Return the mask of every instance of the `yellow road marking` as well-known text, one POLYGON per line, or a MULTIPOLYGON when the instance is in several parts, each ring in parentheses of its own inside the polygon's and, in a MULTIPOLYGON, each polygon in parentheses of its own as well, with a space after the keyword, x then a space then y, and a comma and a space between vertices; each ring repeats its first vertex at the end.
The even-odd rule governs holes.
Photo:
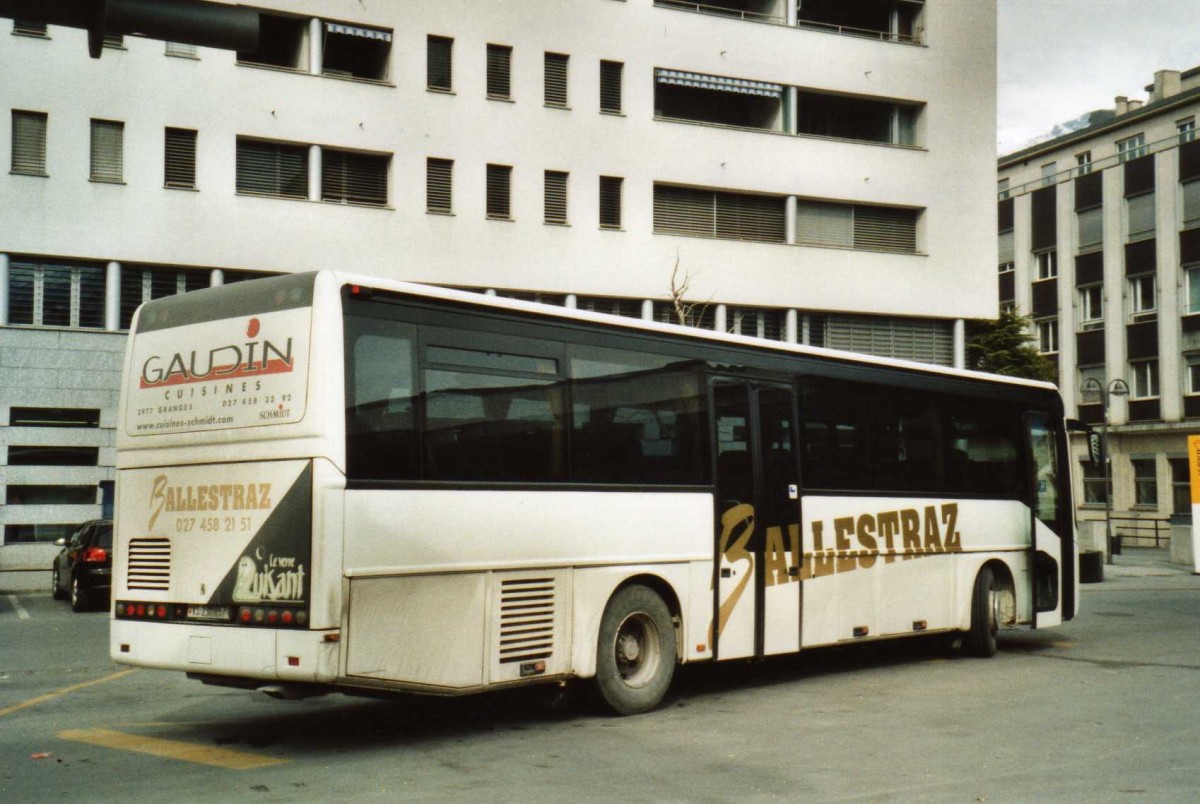
POLYGON ((244 770, 283 764, 285 760, 205 745, 125 733, 103 729, 87 729, 83 730, 69 730, 57 733, 59 738, 113 749, 129 751, 234 770, 244 770))
POLYGON ((45 694, 5 708, 0 709, 0 718, 15 712, 62 696, 84 688, 114 680, 136 672, 135 668, 118 672, 102 678, 78 684, 45 694))

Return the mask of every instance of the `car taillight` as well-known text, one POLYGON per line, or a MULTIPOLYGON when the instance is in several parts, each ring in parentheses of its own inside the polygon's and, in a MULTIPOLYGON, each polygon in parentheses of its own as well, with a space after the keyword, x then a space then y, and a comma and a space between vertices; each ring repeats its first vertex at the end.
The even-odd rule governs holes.
POLYGON ((106 549, 99 547, 90 547, 85 550, 82 557, 83 563, 102 563, 107 560, 108 554, 106 549))

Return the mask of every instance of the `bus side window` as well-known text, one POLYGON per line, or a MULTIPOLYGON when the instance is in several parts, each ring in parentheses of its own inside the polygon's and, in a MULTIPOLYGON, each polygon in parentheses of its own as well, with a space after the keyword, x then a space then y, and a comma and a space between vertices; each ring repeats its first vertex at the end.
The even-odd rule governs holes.
POLYGON ((378 318, 348 315, 345 321, 347 476, 352 479, 389 480, 415 479, 419 477, 414 410, 414 387, 413 356, 415 329, 410 325, 378 318))
POLYGON ((869 421, 868 398, 855 384, 837 381, 815 380, 805 385, 801 411, 804 424, 802 436, 802 482, 806 488, 840 490, 866 489, 871 487, 872 472, 869 439, 869 421))

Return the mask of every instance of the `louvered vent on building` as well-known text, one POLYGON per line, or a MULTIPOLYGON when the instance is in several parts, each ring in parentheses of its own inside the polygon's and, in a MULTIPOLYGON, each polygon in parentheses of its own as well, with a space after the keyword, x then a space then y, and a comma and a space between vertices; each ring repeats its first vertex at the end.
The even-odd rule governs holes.
POLYGON ((826 347, 885 357, 892 357, 948 366, 953 364, 953 337, 950 322, 876 316, 829 315, 826 326, 826 347))

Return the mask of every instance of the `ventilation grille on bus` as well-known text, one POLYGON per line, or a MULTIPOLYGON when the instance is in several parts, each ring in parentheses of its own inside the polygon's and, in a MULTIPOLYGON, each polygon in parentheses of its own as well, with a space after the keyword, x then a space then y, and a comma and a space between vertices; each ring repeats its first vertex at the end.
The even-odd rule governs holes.
POLYGON ((127 588, 131 590, 167 590, 169 586, 171 565, 171 544, 167 538, 142 538, 130 540, 127 561, 127 588))
POLYGON ((502 580, 500 595, 500 609, 499 660, 501 664, 530 661, 550 657, 553 651, 555 593, 553 578, 502 580))

